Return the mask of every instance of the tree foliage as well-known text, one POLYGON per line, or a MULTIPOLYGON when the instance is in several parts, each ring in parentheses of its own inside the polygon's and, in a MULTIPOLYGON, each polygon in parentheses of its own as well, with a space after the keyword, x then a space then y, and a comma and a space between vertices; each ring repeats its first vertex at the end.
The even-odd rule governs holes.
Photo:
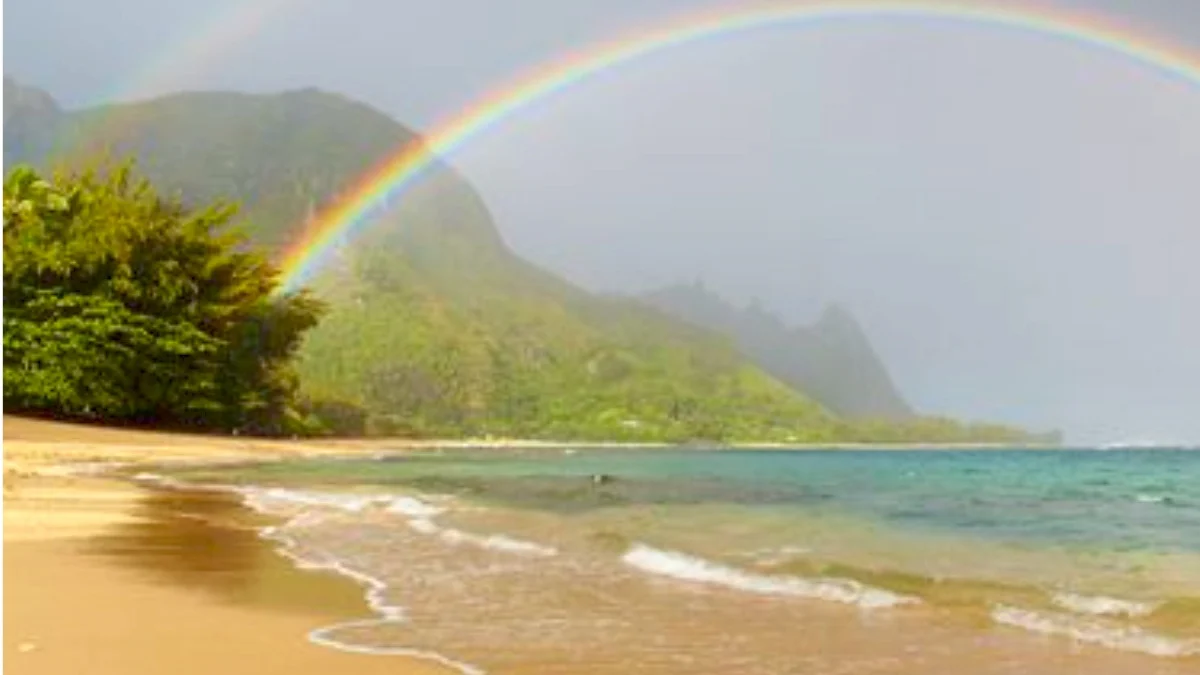
POLYGON ((9 409, 111 421, 279 433, 287 431, 296 381, 290 365, 305 331, 315 325, 324 307, 307 293, 276 297, 276 271, 261 254, 242 248, 240 235, 227 227, 236 209, 220 203, 203 209, 187 209, 177 200, 163 198, 127 164, 46 178, 23 166, 7 175, 4 187, 4 406, 9 409))

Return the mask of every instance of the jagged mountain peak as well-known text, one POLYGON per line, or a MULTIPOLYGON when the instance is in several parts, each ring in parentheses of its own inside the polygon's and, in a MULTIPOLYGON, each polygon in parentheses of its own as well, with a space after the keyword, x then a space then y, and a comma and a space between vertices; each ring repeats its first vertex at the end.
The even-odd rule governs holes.
POLYGON ((808 394, 837 413, 853 417, 907 418, 913 415, 911 408, 899 393, 861 325, 854 315, 841 304, 829 304, 811 326, 792 326, 756 301, 740 307, 702 286, 694 284, 673 286, 646 293, 643 299, 660 310, 697 325, 720 332, 734 340, 745 354, 766 370, 788 384, 808 394))

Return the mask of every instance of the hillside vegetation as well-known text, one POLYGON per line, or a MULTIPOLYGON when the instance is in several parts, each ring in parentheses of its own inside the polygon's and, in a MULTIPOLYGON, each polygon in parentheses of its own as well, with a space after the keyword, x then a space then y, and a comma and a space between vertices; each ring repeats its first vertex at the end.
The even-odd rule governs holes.
MULTIPOLYGON (((344 239, 312 289, 329 308, 323 320, 306 333, 296 360, 300 399, 310 430, 344 434, 491 435, 585 439, 833 441, 881 439, 877 423, 866 426, 847 421, 745 358, 730 339, 671 317, 637 300, 592 296, 519 258, 504 245, 481 198, 453 169, 439 165, 357 237, 344 239)), ((49 97, 6 80, 5 164, 80 166, 98 155, 131 156, 161 192, 177 196, 186 207, 226 197, 243 205, 237 222, 252 243, 272 258, 304 228, 314 213, 351 187, 355 179, 381 159, 421 140, 415 133, 362 103, 312 90, 273 95, 190 93, 93 110, 62 111, 49 97)))

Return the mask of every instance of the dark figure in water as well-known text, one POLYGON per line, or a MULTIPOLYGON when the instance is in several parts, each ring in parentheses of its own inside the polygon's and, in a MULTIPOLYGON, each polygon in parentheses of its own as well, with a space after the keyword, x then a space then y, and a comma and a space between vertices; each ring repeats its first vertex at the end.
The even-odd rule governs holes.
POLYGON ((613 481, 613 476, 606 474, 593 474, 591 477, 592 483, 595 485, 599 485, 606 484, 613 481))

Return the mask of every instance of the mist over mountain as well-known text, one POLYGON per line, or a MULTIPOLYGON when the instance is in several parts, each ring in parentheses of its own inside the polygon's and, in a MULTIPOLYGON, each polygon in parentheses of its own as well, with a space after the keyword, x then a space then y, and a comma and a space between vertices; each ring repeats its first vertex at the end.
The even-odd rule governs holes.
MULTIPOLYGON (((483 198, 507 244, 522 257, 586 288, 634 294, 700 276, 739 304, 757 297, 790 325, 804 325, 832 300, 852 309, 914 408, 1037 426, 1063 425, 1078 441, 1200 440, 1197 415, 1200 329, 1196 215, 1200 204, 1192 179, 1200 170, 1200 87, 1157 59, 1183 58, 1200 45, 1196 6, 1172 0, 1035 0, 1020 5, 964 0, 963 6, 1072 19, 1093 15, 1114 31, 1161 41, 1162 50, 1128 51, 1117 41, 1090 42, 967 21, 859 16, 845 20, 788 23, 677 43, 577 81, 495 119, 445 157, 483 198)), ((698 8, 695 0, 617 0, 586 2, 460 0, 427 4, 416 17, 406 5, 366 0, 333 3, 208 1, 188 4, 127 0, 91 5, 73 0, 41 0, 6 4, 5 72, 48 89, 66 108, 142 99, 178 91, 274 92, 315 86, 363 101, 414 128, 436 129, 527 74, 698 8)))
POLYGON ((678 285, 649 292, 641 296, 648 303, 674 316, 725 335, 734 340, 742 352, 767 371, 793 387, 806 392, 836 413, 850 417, 904 419, 914 416, 914 412, 898 391, 885 365, 876 353, 860 323, 848 310, 836 305, 829 305, 811 326, 791 326, 756 303, 738 308, 699 281, 690 285, 678 285))
MULTIPOLYGON (((345 242, 316 286, 331 305, 330 315, 309 336, 299 367, 303 386, 316 407, 361 411, 363 429, 380 433, 481 434, 603 438, 708 438, 834 435, 835 419, 816 404, 741 360, 735 351, 714 336, 671 321, 633 301, 595 298, 520 260, 505 247, 478 195, 450 169, 439 165, 361 238, 345 242)), ((156 184, 197 204, 225 197, 243 203, 242 226, 254 242, 277 252, 299 233, 313 213, 345 190, 375 162, 419 140, 415 133, 368 107, 336 95, 309 90, 271 95, 186 93, 128 105, 63 113, 35 90, 21 89, 22 95, 6 98, 6 117, 23 121, 6 129, 13 142, 5 163, 89 163, 99 151, 114 157, 132 156, 156 184)))
POLYGON ((36 88, 18 84, 12 77, 4 76, 3 95, 3 158, 5 167, 9 167, 16 162, 44 158, 52 147, 66 118, 56 101, 46 92, 36 88))
MULTIPOLYGON (((338 431, 450 436, 492 434, 528 437, 661 440, 886 441, 1023 441, 1032 438, 1019 430, 993 425, 962 425, 946 418, 912 419, 854 318, 834 308, 811 329, 790 331, 762 312, 738 312, 700 295, 697 314, 680 321, 678 307, 664 313, 666 295, 649 304, 637 299, 593 295, 521 259, 506 246, 480 196, 455 170, 438 163, 359 234, 338 242, 330 263, 312 283, 331 310, 305 341, 297 368, 308 406, 333 420, 338 431)), ((277 256, 324 206, 354 187, 354 182, 378 161, 422 140, 417 133, 363 103, 313 89, 265 95, 224 92, 188 92, 134 103, 63 112, 48 95, 7 80, 6 117, 6 168, 16 162, 72 167, 89 166, 101 158, 131 157, 158 187, 196 205, 229 198, 244 206, 238 222, 252 243, 277 256)))

